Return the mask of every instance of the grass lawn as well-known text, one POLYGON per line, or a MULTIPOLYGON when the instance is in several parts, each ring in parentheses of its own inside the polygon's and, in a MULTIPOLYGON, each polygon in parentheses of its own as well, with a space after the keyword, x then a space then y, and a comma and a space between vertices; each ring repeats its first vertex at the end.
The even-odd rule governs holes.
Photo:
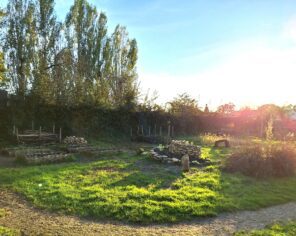
POLYGON ((234 235, 239 236, 295 236, 296 234, 296 221, 294 221, 284 224, 275 224, 271 226, 269 226, 262 230, 255 230, 248 232, 240 232, 234 235))
MULTIPOLYGON (((178 166, 161 164, 153 161, 144 156, 133 155, 128 153, 123 153, 116 155, 101 157, 94 162, 82 163, 72 163, 42 166, 15 168, 0 168, 0 187, 6 187, 21 193, 36 206, 50 210, 87 217, 93 217, 97 219, 112 219, 125 221, 146 223, 153 222, 173 222, 198 217, 215 215, 221 212, 245 209, 253 209, 296 200, 296 177, 261 181, 239 175, 229 174, 221 172, 216 164, 202 169, 192 167, 190 172, 183 174, 178 166)), ((222 159, 228 151, 203 147, 203 156, 218 161, 222 159)))

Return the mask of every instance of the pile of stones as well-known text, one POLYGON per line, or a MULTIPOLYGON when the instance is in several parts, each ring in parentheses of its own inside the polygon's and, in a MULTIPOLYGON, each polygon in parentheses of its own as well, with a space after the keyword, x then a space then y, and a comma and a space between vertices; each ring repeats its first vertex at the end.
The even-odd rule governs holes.
POLYGON ((187 154, 192 159, 196 158, 200 158, 201 154, 201 147, 199 146, 194 145, 194 144, 184 140, 172 140, 172 141, 168 146, 169 153, 171 153, 176 156, 180 158, 184 155, 187 154))
POLYGON ((26 156, 25 158, 25 162, 28 164, 34 164, 32 165, 41 164, 56 163, 63 162, 72 161, 73 157, 71 154, 67 154, 63 153, 63 154, 43 155, 45 156, 26 156))
POLYGON ((191 164, 201 165, 205 165, 210 163, 210 161, 206 159, 202 159, 201 156, 201 147, 187 141, 172 140, 170 144, 163 148, 155 148, 150 151, 150 157, 155 160, 165 163, 181 164, 182 157, 186 155, 190 156, 189 157, 189 160, 191 164))
POLYGON ((85 145, 87 144, 87 140, 84 139, 86 138, 81 137, 71 136, 67 136, 63 141, 63 143, 70 145, 85 145))

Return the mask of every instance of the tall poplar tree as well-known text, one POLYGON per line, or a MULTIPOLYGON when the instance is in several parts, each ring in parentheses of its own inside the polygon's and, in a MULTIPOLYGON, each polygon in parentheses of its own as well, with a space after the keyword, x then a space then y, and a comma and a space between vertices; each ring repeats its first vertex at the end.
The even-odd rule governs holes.
POLYGON ((32 64, 34 60, 35 52, 34 44, 36 40, 34 12, 34 6, 32 2, 27 0, 10 0, 7 7, 6 24, 5 51, 7 60, 6 64, 9 72, 9 76, 11 87, 15 92, 15 93, 23 98, 28 91, 27 89, 28 83, 33 80, 32 71, 32 64))
POLYGON ((61 27, 61 23, 57 22, 56 16, 54 10, 54 0, 35 0, 35 13, 36 25, 37 41, 36 48, 37 52, 36 59, 34 65, 34 70, 33 93, 37 96, 48 103, 55 103, 55 88, 54 83, 58 82, 53 78, 53 67, 56 66, 55 62, 55 58, 60 50, 58 46, 61 27))

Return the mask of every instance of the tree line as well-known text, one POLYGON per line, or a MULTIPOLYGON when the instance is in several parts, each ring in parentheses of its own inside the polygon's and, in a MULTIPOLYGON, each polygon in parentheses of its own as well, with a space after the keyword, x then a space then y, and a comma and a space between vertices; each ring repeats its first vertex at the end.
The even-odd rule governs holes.
POLYGON ((136 101, 139 92, 137 85, 137 73, 136 68, 138 49, 136 40, 130 38, 125 27, 118 25, 110 35, 108 31, 106 14, 99 11, 85 0, 75 0, 64 21, 59 21, 54 8, 55 4, 54 0, 9 0, 7 6, 1 14, 1 32, 3 55, 0 59, 1 86, 6 88, 9 92, 15 94, 20 100, 29 97, 34 101, 45 104, 65 106, 94 105, 108 107, 115 107, 133 105, 136 101), (6 70, 4 79, 3 73, 4 65, 6 70))

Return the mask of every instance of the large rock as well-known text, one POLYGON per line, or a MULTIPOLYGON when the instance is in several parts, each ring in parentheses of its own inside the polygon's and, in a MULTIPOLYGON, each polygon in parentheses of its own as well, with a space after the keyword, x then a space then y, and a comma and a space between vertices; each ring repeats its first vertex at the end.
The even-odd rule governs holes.
POLYGON ((185 154, 181 159, 182 167, 183 172, 188 172, 190 168, 190 164, 189 155, 185 154))

